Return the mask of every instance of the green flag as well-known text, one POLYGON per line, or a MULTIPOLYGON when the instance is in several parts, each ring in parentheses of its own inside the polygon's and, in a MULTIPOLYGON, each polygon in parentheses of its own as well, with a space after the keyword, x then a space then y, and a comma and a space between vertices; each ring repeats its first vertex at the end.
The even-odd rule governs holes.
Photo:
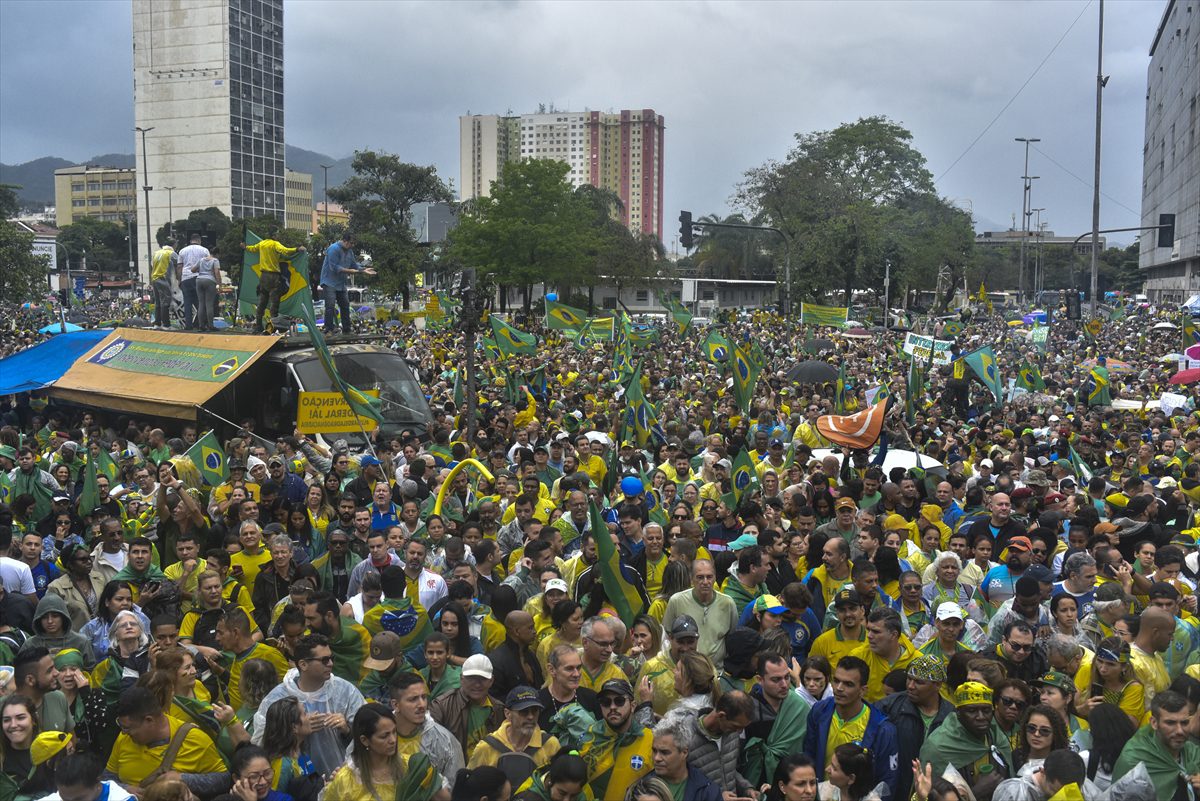
POLYGON ((592 502, 589 509, 593 539, 596 545, 597 561, 601 583, 609 600, 626 626, 632 626, 634 619, 645 609, 641 593, 632 585, 623 572, 618 550, 612 541, 607 524, 603 517, 600 507, 592 502))
POLYGON ((1093 472, 1074 448, 1073 445, 1069 445, 1069 460, 1083 483, 1090 482, 1093 477, 1093 472))
POLYGON ((196 441, 196 443, 184 454, 196 467, 205 483, 210 486, 217 486, 227 481, 229 476, 227 463, 223 449, 214 432, 210 430, 196 441))
POLYGON ((537 339, 534 335, 521 331, 505 322, 492 313, 489 319, 496 345, 505 357, 518 354, 525 355, 532 355, 536 353, 537 339))
POLYGON ((740 345, 733 345, 730 349, 729 361, 733 382, 733 388, 734 396, 743 415, 749 414, 760 369, 755 366, 750 350, 740 345))
POLYGON ((486 337, 481 337, 480 341, 486 355, 489 359, 498 360, 502 359, 504 355, 494 339, 486 337))
POLYGON ((457 410, 461 411, 465 402, 465 394, 462 377, 462 369, 456 369, 453 386, 453 401, 457 410))
POLYGON ((89 459, 84 469, 84 480, 82 489, 77 502, 77 508, 81 517, 90 515, 101 503, 97 480, 97 466, 95 460, 89 459))
POLYGON ((731 349, 728 339, 720 332, 714 328, 710 330, 701 345, 704 357, 714 364, 721 365, 726 365, 729 360, 731 349))
POLYGON ((315 351, 335 390, 339 391, 353 412, 362 417, 366 417, 380 424, 383 420, 380 400, 364 393, 345 382, 338 371, 333 357, 319 328, 314 321, 311 307, 303 307, 300 312, 308 331, 315 351))
POLYGON ((666 437, 658 423, 655 407, 645 399, 641 385, 642 366, 640 362, 631 376, 625 391, 624 424, 626 432, 632 431, 639 445, 645 447, 652 439, 656 442, 665 442, 666 437))
POLYGON ((848 307, 826 306, 801 302, 801 323, 844 328, 848 318, 848 307))
POLYGON ((692 320, 693 316, 689 310, 679 301, 672 297, 667 295, 660 295, 660 302, 669 312, 678 328, 678 333, 682 335, 686 332, 692 320))
POLYGON ((1089 370, 1093 385, 1088 395, 1088 406, 1112 406, 1109 371, 1105 366, 1098 365, 1089 370))
POLYGON ((579 330, 587 321, 587 315, 583 310, 555 301, 546 300, 545 324, 547 328, 557 330, 574 329, 579 330))
POLYGON ((745 495, 757 489, 759 485, 757 470, 747 450, 743 447, 734 458, 732 471, 730 476, 733 493, 739 503, 745 495))
POLYGON ((989 389, 997 402, 1001 399, 1003 392, 999 368, 993 348, 989 346, 985 346, 962 357, 963 360, 989 389))
POLYGON ((845 361, 843 360, 839 365, 839 370, 835 385, 834 409, 835 414, 842 415, 846 414, 846 382, 845 361))
POLYGON ((1018 370, 1017 385, 1029 391, 1044 391, 1046 387, 1045 383, 1036 365, 1026 360, 1020 366, 1018 370))
MULTIPOLYGON (((307 309, 312 316, 312 294, 308 285, 309 258, 307 252, 298 252, 292 256, 280 259, 281 272, 287 275, 287 284, 281 297, 278 313, 291 317, 303 318, 302 310, 307 309)), ((259 254, 248 250, 243 253, 242 273, 238 299, 238 311, 241 316, 250 316, 255 313, 258 300, 257 293, 260 273, 259 254)), ((264 240, 247 229, 245 233, 245 245, 254 245, 264 240)))
POLYGON ((630 325, 627 316, 622 312, 614 323, 614 351, 612 368, 615 374, 615 379, 621 383, 626 383, 634 369, 629 332, 630 325))

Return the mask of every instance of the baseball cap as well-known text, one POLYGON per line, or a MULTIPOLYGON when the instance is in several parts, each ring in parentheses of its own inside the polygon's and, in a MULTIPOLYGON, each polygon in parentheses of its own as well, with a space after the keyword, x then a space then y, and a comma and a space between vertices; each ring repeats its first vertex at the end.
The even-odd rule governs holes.
POLYGON ((544 708, 544 705, 539 698, 536 690, 528 686, 520 685, 509 691, 505 699, 504 705, 507 710, 519 711, 531 708, 544 708))
POLYGON ((1093 530, 1093 534, 1108 534, 1120 532, 1120 528, 1111 522, 1105 521, 1096 525, 1093 530))
POLYGON ((545 590, 547 592, 554 590, 560 591, 566 593, 569 591, 567 583, 563 579, 555 578, 548 581, 545 590))
POLYGON ((742 534, 729 544, 729 550, 735 552, 739 551, 748 547, 755 546, 758 544, 757 536, 750 534, 742 534))
POLYGON ((55 502, 66 501, 70 501, 70 496, 61 491, 53 493, 52 500, 55 502))
POLYGON ((228 462, 228 470, 232 471, 235 470, 246 470, 246 466, 240 459, 232 458, 228 462))
POLYGON ((853 499, 848 497, 839 497, 834 506, 835 511, 847 508, 857 511, 857 505, 853 499))
POLYGON ((381 631, 372 638, 368 657, 364 661, 364 666, 371 670, 384 671, 390 669, 398 658, 403 654, 402 641, 398 634, 388 631, 381 631))
POLYGON ((73 734, 56 731, 45 731, 36 736, 30 748, 30 757, 33 765, 38 766, 45 763, 65 748, 73 738, 73 734))
POLYGON ((1026 552, 1030 552, 1032 547, 1030 540, 1024 536, 1015 536, 1010 539, 1007 546, 1011 550, 1013 549, 1026 552))
POLYGON ((784 447, 784 444, 782 440, 778 438, 770 439, 769 447, 775 448, 776 447, 784 447))
POLYGON ((759 613, 768 612, 778 615, 782 614, 788 611, 788 607, 782 604, 775 595, 765 594, 758 597, 754 603, 754 611, 759 613))
POLYGON ((277 456, 271 456, 268 461, 268 466, 284 466, 284 461, 281 457, 277 456))
POLYGON ((986 458, 979 461, 979 466, 989 468, 989 469, 994 468, 994 462, 990 458, 986 458))
POLYGON ((690 615, 683 614, 676 618, 669 632, 672 639, 689 638, 699 638, 699 631, 697 623, 690 615))
POLYGON ((369 453, 360 457, 359 462, 360 467, 364 467, 374 465, 380 465, 381 463, 379 459, 369 453))
POLYGON ((714 462, 714 467, 721 467, 726 470, 731 470, 731 462, 727 459, 721 459, 714 462))
POLYGON ((634 698, 633 689, 629 682, 623 679, 611 679, 604 682, 596 696, 611 695, 620 695, 630 699, 634 698))
POLYGON ((1045 686, 1051 686, 1065 691, 1070 690, 1074 690, 1074 682, 1069 676, 1059 671, 1051 670, 1038 679, 1034 684, 1045 686))
POLYGON ((1039 582, 1048 583, 1052 583, 1054 579, 1052 572, 1045 565, 1035 564, 1026 569, 1024 577, 1029 577, 1039 582))
POLYGON ((952 619, 966 620, 967 615, 960 605, 954 602, 946 601, 938 605, 935 617, 938 621, 952 619))
POLYGON ((847 587, 840 590, 835 594, 833 602, 835 609, 845 606, 854 605, 862 606, 863 604, 861 597, 857 590, 851 587, 847 587))
POLYGON ((466 659, 462 665, 461 676, 466 677, 474 676, 489 679, 493 678, 493 667, 491 661, 486 655, 480 654, 474 654, 466 659))

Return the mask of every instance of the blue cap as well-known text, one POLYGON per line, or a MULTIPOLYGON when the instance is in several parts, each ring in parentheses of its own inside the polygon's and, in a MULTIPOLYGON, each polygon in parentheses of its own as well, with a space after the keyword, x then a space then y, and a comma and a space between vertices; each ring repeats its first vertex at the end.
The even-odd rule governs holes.
POLYGON ((361 457, 359 461, 360 466, 363 467, 373 465, 381 465, 380 460, 371 454, 366 454, 361 457))
POLYGON ((642 480, 634 476, 627 476, 621 480, 620 487, 622 494, 627 497, 635 497, 644 493, 644 486, 642 480))

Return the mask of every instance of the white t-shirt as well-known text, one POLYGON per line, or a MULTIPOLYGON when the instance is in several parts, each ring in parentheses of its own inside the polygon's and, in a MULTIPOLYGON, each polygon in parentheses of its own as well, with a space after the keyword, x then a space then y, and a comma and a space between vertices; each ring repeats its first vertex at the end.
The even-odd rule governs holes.
POLYGON ((30 567, 22 561, 8 557, 0 556, 0 580, 2 580, 5 592, 9 592, 27 595, 32 595, 36 593, 36 589, 30 567))
POLYGON ((197 277, 197 270, 200 260, 211 257, 209 250, 201 245, 193 244, 182 249, 179 253, 179 262, 181 266, 181 280, 186 280, 197 277))

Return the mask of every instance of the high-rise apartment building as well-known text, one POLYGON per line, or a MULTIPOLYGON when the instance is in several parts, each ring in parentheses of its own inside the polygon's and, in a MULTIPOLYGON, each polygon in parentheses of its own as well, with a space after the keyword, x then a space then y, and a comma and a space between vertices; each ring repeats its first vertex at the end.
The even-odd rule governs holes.
POLYGON ((285 204, 284 227, 311 233, 316 231, 312 226, 313 198, 313 175, 288 169, 285 172, 285 204))
POLYGON ((1169 0, 1151 46, 1147 82, 1141 225, 1154 226, 1164 221, 1164 215, 1174 215, 1175 234, 1160 243, 1158 231, 1147 231, 1140 239, 1139 264, 1145 278, 1144 291, 1154 302, 1183 302, 1200 292, 1200 114, 1200 13, 1196 3, 1169 0))
POLYGON ((663 222, 663 184, 664 118, 650 109, 604 113, 596 111, 572 112, 544 112, 518 116, 472 115, 460 117, 460 193, 463 200, 488 195, 505 162, 527 158, 552 159, 565 162, 571 167, 567 177, 576 186, 588 184, 613 191, 622 199, 621 221, 635 232, 654 234, 661 239, 663 222))
MULTIPOLYGON (((156 231, 168 221, 168 196, 162 187, 173 186, 173 209, 184 214, 198 208, 215 207, 233 218, 270 214, 282 219, 285 209, 283 81, 283 0, 133 0, 135 126, 146 130, 144 155, 142 134, 135 133, 138 179, 139 220, 145 225, 143 185, 153 186, 149 199, 150 229, 156 231)), ((139 259, 144 281, 149 277, 145 255, 139 259)))
POLYGON ((110 222, 121 222, 127 218, 132 218, 136 208, 135 173, 134 169, 84 165, 80 165, 54 170, 56 224, 60 229, 83 217, 91 217, 110 222))

